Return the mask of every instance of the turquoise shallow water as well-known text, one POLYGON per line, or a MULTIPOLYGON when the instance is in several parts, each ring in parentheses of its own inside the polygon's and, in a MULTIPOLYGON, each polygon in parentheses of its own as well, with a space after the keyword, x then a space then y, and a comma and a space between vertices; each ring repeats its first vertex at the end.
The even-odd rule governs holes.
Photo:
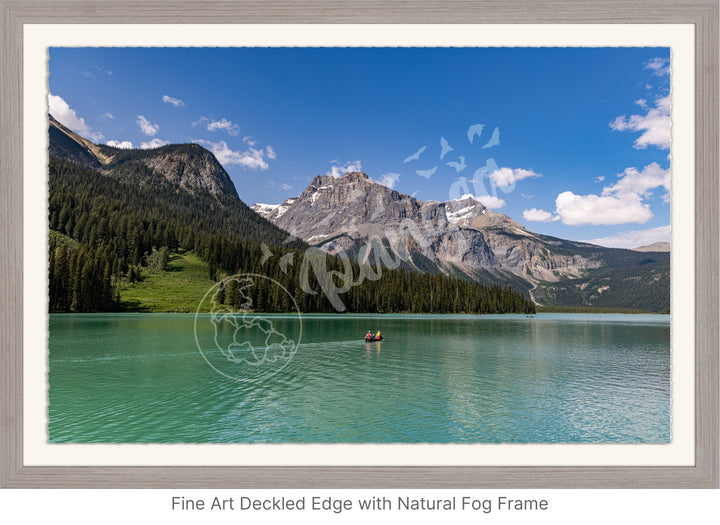
POLYGON ((230 317, 212 323, 209 315, 173 314, 55 314, 50 316, 49 391, 49 434, 51 442, 183 442, 454 443, 668 443, 671 439, 670 316, 539 314, 535 316, 367 315, 265 315, 245 319, 230 317), (367 330, 383 330, 383 342, 366 344, 362 339, 367 330))

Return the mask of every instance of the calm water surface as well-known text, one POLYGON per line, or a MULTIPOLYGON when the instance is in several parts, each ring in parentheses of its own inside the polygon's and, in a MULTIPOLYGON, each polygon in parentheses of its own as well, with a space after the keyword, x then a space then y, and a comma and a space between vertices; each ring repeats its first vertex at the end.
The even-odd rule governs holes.
POLYGON ((194 314, 59 314, 50 316, 49 391, 49 433, 51 442, 323 442, 443 443, 464 442, 503 443, 669 443, 671 420, 669 316, 540 314, 535 316, 367 315, 304 315, 301 322, 295 316, 263 315, 262 320, 237 331, 237 325, 214 327, 208 315, 199 316, 196 342, 194 314), (247 363, 262 357, 276 373, 254 376, 258 368, 247 363), (367 344, 361 339, 368 329, 383 331, 383 342, 367 344), (290 343, 292 359, 271 361, 290 343))

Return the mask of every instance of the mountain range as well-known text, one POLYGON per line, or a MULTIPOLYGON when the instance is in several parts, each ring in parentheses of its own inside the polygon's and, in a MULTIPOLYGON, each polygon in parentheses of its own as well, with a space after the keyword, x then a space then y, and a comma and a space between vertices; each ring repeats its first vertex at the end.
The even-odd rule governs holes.
MULTIPOLYGON (((216 237, 201 246, 207 256, 219 261, 232 259, 219 246, 224 235, 278 247, 305 249, 310 246, 360 266, 399 268, 415 272, 443 275, 491 285, 510 286, 541 305, 616 308, 658 312, 669 309, 669 253, 660 251, 638 251, 608 248, 536 234, 505 215, 492 211, 471 196, 448 202, 422 201, 372 181, 364 172, 350 172, 339 178, 318 174, 301 194, 280 204, 256 204, 249 208, 240 198, 229 176, 211 152, 197 144, 173 144, 146 150, 127 150, 92 143, 49 116, 49 157, 76 165, 140 192, 137 198, 147 202, 147 210, 166 209, 163 213, 177 216, 176 225, 192 219, 194 228, 216 237)), ((56 221, 68 207, 51 194, 51 209, 57 205, 56 221)), ((120 195, 124 190, 119 186, 108 190, 120 195)))
POLYGON ((254 204, 252 209, 278 226, 314 246, 333 254, 343 254, 362 264, 401 266, 419 271, 438 272, 480 281, 508 283, 529 293, 538 304, 582 306, 613 307, 659 311, 669 308, 669 253, 661 251, 638 251, 610 248, 547 236, 532 232, 506 215, 490 210, 472 196, 445 202, 423 201, 391 189, 370 179, 366 173, 352 172, 338 178, 327 175, 317 175, 299 196, 287 199, 280 204, 254 204))

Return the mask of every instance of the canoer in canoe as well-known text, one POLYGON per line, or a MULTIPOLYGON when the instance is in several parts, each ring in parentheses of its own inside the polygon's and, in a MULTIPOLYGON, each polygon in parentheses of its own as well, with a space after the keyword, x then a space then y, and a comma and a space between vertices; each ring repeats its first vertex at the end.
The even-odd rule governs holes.
POLYGON ((365 342, 372 342, 381 341, 383 338, 379 330, 374 336, 370 331, 366 334, 365 338, 365 342))

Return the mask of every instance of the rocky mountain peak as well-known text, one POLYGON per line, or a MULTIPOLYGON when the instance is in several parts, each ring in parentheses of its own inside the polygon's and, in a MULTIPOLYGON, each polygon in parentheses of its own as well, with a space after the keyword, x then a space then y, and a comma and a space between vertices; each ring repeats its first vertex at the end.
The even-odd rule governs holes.
POLYGON ((364 180, 370 180, 367 174, 363 172, 348 172, 343 175, 340 180, 344 182, 348 182, 364 180))
POLYGON ((365 173, 353 172, 337 178, 326 175, 317 176, 301 194, 280 204, 256 204, 252 208, 262 216, 311 245, 332 254, 340 254, 375 268, 379 266, 401 267, 427 272, 438 272, 490 282, 505 282, 540 295, 544 304, 600 304, 617 288, 619 295, 634 279, 644 279, 638 290, 662 289, 668 265, 659 253, 649 254, 646 261, 643 254, 611 249, 550 237, 532 232, 506 215, 489 209, 472 195, 464 195, 459 199, 442 202, 420 200, 372 181, 365 173), (636 267, 627 271, 636 272, 620 282, 612 273, 613 264, 636 267), (656 261, 656 269, 648 271, 647 261, 656 261), (592 280, 595 291, 590 294, 592 280))
POLYGON ((350 172, 339 178, 326 175, 316 176, 308 187, 297 197, 287 200, 280 205, 257 204, 252 208, 264 217, 312 245, 333 253, 341 251, 364 260, 374 257, 367 248, 375 243, 383 244, 401 258, 405 267, 472 276, 484 271, 508 272, 526 279, 558 280, 561 275, 578 275, 583 269, 596 267, 601 264, 587 258, 551 254, 542 239, 503 214, 492 211, 471 195, 445 202, 422 201, 374 182, 363 172, 350 172))
POLYGON ((342 183, 371 182, 367 174, 360 172, 347 172, 341 177, 334 177, 330 175, 318 175, 313 178, 308 188, 315 186, 317 187, 322 186, 327 186, 334 183, 342 183))
POLYGON ((197 144, 182 144, 165 146, 152 150, 145 150, 150 153, 141 156, 139 160, 148 167, 164 175, 166 179, 190 191, 196 188, 203 188, 214 194, 228 194, 238 196, 235 187, 227 173, 210 151, 197 144))

